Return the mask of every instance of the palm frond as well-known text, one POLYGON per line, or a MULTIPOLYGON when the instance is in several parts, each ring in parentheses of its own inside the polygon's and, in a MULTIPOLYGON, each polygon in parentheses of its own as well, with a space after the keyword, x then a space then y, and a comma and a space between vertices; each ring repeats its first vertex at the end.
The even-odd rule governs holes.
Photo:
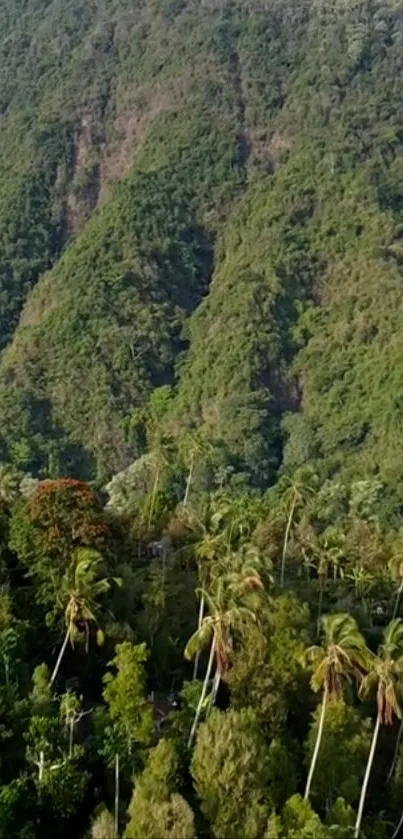
POLYGON ((184 653, 185 658, 189 660, 193 659, 196 653, 204 649, 211 640, 214 632, 214 626, 212 620, 206 619, 205 620, 202 625, 191 637, 187 643, 184 653))

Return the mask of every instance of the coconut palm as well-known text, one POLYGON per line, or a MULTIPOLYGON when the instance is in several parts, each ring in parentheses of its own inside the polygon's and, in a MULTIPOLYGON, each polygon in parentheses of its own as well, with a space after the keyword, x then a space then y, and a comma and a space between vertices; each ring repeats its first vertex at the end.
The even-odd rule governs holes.
POLYGON ((398 582, 398 587, 395 600, 392 617, 393 618, 397 617, 402 591, 403 593, 403 554, 399 552, 398 554, 393 555, 389 562, 389 568, 392 578, 398 582))
MULTIPOLYGON (((66 629, 64 638, 50 681, 52 686, 56 678, 69 641, 73 647, 74 642, 84 635, 85 641, 85 647, 88 652, 89 645, 90 627, 97 624, 98 598, 109 591, 111 584, 109 580, 102 576, 103 564, 103 559, 97 551, 90 549, 80 548, 74 554, 65 575, 60 588, 59 603, 65 607, 65 621, 66 629)), ((97 635, 98 644, 103 644, 103 633, 98 628, 97 635)), ((114 581, 120 585, 119 580, 114 581)))
MULTIPOLYGON (((251 544, 245 544, 236 552, 226 556, 222 563, 225 582, 229 595, 235 603, 240 603, 249 610, 251 614, 255 615, 261 606, 265 590, 273 581, 270 571, 272 566, 271 562, 268 558, 264 559, 258 548, 251 544)), ((218 658, 211 695, 211 706, 215 703, 218 690, 221 680, 226 671, 222 669, 220 660, 218 658)))
POLYGON ((296 474, 293 479, 287 478, 285 482, 285 489, 282 496, 281 503, 286 516, 286 526, 284 536, 281 562, 280 581, 280 587, 284 588, 286 559, 291 529, 297 509, 304 507, 307 502, 314 494, 313 482, 314 477, 310 471, 303 470, 299 470, 296 474))
POLYGON ((369 755, 361 793, 355 826, 354 837, 358 839, 360 831, 367 790, 375 753, 380 726, 393 724, 394 718, 402 718, 402 713, 400 691, 399 687, 403 674, 403 621, 395 617, 384 630, 383 641, 376 656, 374 656, 370 670, 362 682, 360 689, 360 696, 366 696, 376 691, 377 713, 369 755))
POLYGON ((184 497, 182 503, 185 509, 188 504, 190 491, 194 475, 194 471, 198 460, 206 462, 208 460, 211 450, 210 444, 202 437, 200 433, 196 431, 184 437, 180 444, 180 452, 187 469, 187 473, 184 497))
POLYGON ((345 682, 355 678, 359 683, 369 664, 370 655, 356 622, 352 616, 345 614, 330 614, 324 616, 322 620, 323 634, 323 641, 321 646, 313 646, 306 650, 304 657, 304 663, 312 670, 311 685, 314 692, 323 691, 322 698, 322 705, 316 741, 308 775, 304 798, 308 799, 319 752, 323 731, 328 698, 340 696, 345 682))
POLYGON ((214 700, 221 680, 227 672, 232 648, 232 636, 233 630, 240 627, 248 621, 255 620, 255 612, 245 602, 252 589, 263 586, 259 578, 242 579, 237 575, 223 575, 216 580, 213 594, 205 590, 200 592, 208 609, 208 614, 204 616, 201 626, 196 631, 189 640, 185 650, 185 657, 191 659, 201 650, 210 645, 210 650, 208 663, 201 694, 188 740, 188 747, 192 744, 207 692, 212 670, 215 663, 215 674, 212 692, 212 700, 214 700))
MULTIPOLYGON (((192 551, 197 563, 199 584, 198 592, 200 597, 198 621, 198 630, 203 622, 205 607, 204 590, 212 584, 215 576, 221 572, 219 560, 227 550, 226 526, 228 510, 227 505, 219 504, 215 505, 209 497, 200 518, 190 509, 187 514, 189 524, 195 536, 196 540, 192 551)), ((199 650, 195 657, 193 679, 197 678, 200 655, 199 650)))

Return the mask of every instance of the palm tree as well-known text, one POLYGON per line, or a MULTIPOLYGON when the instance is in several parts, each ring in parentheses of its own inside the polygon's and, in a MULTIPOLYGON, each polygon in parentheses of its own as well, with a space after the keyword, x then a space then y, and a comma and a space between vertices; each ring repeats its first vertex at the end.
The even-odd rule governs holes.
POLYGON ((367 599, 367 595, 369 595, 379 581, 373 572, 369 569, 367 569, 360 565, 355 565, 353 568, 347 569, 344 575, 346 580, 353 582, 354 586, 354 592, 355 596, 361 603, 364 610, 368 613, 369 609, 369 605, 367 599))
MULTIPOLYGON (((64 639, 49 683, 51 687, 56 679, 69 640, 73 648, 75 641, 84 634, 86 651, 88 651, 90 631, 90 625, 96 625, 97 599, 109 591, 111 584, 107 578, 101 576, 102 572, 103 559, 97 551, 91 549, 81 548, 74 553, 61 585, 60 604, 65 606, 65 620, 66 630, 64 639)), ((103 644, 103 633, 98 629, 97 634, 97 640, 98 644, 103 644)), ((119 580, 114 581, 120 585, 119 580)))
POLYGON ((353 678, 360 682, 369 662, 369 653, 364 640, 353 617, 346 614, 328 614, 322 618, 323 640, 322 646, 313 646, 306 650, 304 657, 304 663, 312 669, 311 686, 314 692, 323 691, 322 700, 322 706, 316 741, 308 775, 304 798, 308 799, 319 752, 323 731, 327 702, 330 696, 336 697, 340 696, 345 680, 349 681, 353 678))
MULTIPOLYGON (((392 620, 397 617, 401 596, 403 589, 403 556, 400 551, 392 556, 388 564, 392 577, 399 582, 398 588, 396 594, 392 616, 392 620)), ((391 779, 396 763, 401 741, 403 734, 403 718, 400 723, 398 734, 395 747, 394 754, 388 774, 388 781, 391 779)))
POLYGON ((216 582, 214 595, 205 590, 200 593, 208 607, 208 614, 204 616, 201 626, 196 631, 189 640, 185 650, 185 657, 191 659, 202 649, 210 644, 210 653, 202 690, 188 740, 188 748, 192 744, 206 695, 214 663, 216 668, 211 698, 214 700, 221 680, 227 672, 232 648, 232 633, 235 628, 240 627, 249 620, 255 620, 255 612, 243 603, 252 589, 262 585, 260 579, 254 578, 241 580, 238 576, 221 575, 216 582))
MULTIPOLYGON (((229 510, 226 505, 219 504, 215 506, 210 497, 205 505, 201 518, 197 517, 192 511, 188 511, 188 521, 196 537, 196 542, 193 550, 198 569, 199 586, 197 590, 200 596, 198 623, 198 631, 201 627, 204 616, 205 605, 204 590, 211 585, 215 577, 221 570, 218 559, 223 556, 226 549, 227 540, 226 533, 226 518, 229 510)), ((195 656, 193 679, 197 678, 200 655, 199 649, 195 656)))
POLYGON ((194 432, 185 436, 180 446, 182 456, 187 468, 187 473, 184 497, 182 504, 185 509, 187 506, 197 458, 202 459, 206 462, 210 453, 210 446, 207 441, 203 439, 199 432, 194 432))
POLYGON ((394 618, 397 616, 402 592, 403 592, 403 555, 399 553, 391 557, 389 564, 389 569, 394 580, 397 580, 399 584, 397 589, 392 618, 394 618))
MULTIPOLYGON (((270 572, 272 565, 269 559, 264 559, 258 548, 251 544, 243 544, 238 551, 226 556, 222 564, 225 582, 229 595, 235 603, 241 603, 254 616, 261 606, 265 587, 274 582, 270 572)), ((217 663, 211 695, 210 707, 214 705, 221 680, 227 669, 223 670, 220 662, 217 658, 217 663)))
POLYGON ((403 621, 395 617, 385 629, 383 635, 383 642, 380 647, 377 655, 373 657, 372 666, 360 687, 360 696, 366 696, 376 690, 377 713, 368 761, 361 792, 354 833, 354 839, 358 839, 360 831, 366 795, 377 743, 380 727, 384 725, 392 725, 395 716, 401 719, 402 715, 399 693, 399 686, 403 673, 403 621))
POLYGON ((292 526, 297 509, 303 507, 307 501, 314 493, 314 489, 312 483, 314 477, 312 473, 305 470, 299 470, 296 474, 293 479, 286 479, 286 488, 282 496, 282 506, 286 515, 286 525, 283 543, 280 577, 280 587, 283 588, 285 579, 285 566, 289 540, 292 526))

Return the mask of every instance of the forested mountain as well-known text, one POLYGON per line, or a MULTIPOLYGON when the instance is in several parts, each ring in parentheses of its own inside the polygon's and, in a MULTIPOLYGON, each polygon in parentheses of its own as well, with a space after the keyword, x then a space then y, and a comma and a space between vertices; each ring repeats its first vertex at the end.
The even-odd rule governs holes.
POLYGON ((1 15, 0 225, 1 297, 0 427, 2 459, 44 477, 68 473, 104 481, 150 448, 150 395, 162 386, 171 389, 164 433, 175 439, 186 429, 198 433, 214 450, 217 463, 263 488, 285 463, 290 470, 309 461, 324 475, 374 475, 387 484, 391 514, 400 505, 401 355, 399 347, 403 157, 401 100, 403 11, 400 2, 321 2, 282 0, 263 3, 109 2, 71 3, 3 4, 1 15))
POLYGON ((0 0, 0 839, 362 839, 403 839, 403 477, 403 0, 75 0, 0 0))

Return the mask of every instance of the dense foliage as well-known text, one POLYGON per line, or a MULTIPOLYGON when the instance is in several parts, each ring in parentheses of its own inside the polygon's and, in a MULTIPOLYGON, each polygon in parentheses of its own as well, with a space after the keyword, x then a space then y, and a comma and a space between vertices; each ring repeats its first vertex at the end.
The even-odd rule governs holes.
POLYGON ((400 457, 401 355, 399 342, 401 313, 402 125, 399 81, 402 71, 402 6, 398 0, 331 0, 274 0, 201 4, 161 0, 132 4, 98 1, 83 8, 81 2, 12 5, 2 4, 0 163, 0 339, 0 446, 2 460, 46 478, 70 474, 103 483, 166 438, 175 444, 195 435, 205 461, 221 471, 223 478, 265 489, 284 464, 289 471, 311 462, 323 479, 341 473, 344 478, 376 476, 384 485, 381 514, 390 521, 399 513, 402 496, 400 457))
POLYGON ((313 471, 298 472, 261 496, 225 490, 202 492, 188 473, 187 497, 177 504, 171 473, 180 474, 180 463, 169 457, 161 467, 156 460, 149 489, 111 493, 106 506, 89 485, 74 479, 31 481, 4 468, 1 475, 0 658, 0 836, 6 839, 60 837, 187 839, 201 837, 264 839, 387 838, 401 829, 403 676, 402 532, 383 525, 376 512, 378 484, 368 481, 321 483, 313 471))
POLYGON ((403 119, 401 106, 403 0, 92 0, 0 0, 0 839, 118 839, 236 839, 396 839, 403 836, 403 717, 402 344, 403 119))

